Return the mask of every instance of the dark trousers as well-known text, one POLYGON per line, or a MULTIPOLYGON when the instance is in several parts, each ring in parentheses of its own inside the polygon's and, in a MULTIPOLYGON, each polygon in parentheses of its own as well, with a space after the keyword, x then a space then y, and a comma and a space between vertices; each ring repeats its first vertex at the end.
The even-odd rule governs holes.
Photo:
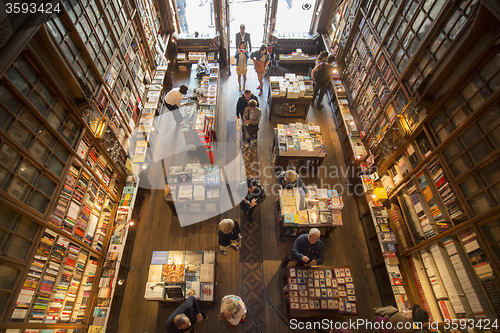
POLYGON ((166 103, 165 102, 166 107, 171 111, 172 111, 174 119, 178 125, 182 125, 181 124, 183 120, 183 116, 181 114, 177 105, 173 105, 166 103))
POLYGON ((285 268, 287 266, 290 261, 294 260, 296 261, 296 265, 294 266, 303 266, 306 264, 302 261, 299 261, 294 258, 293 256, 293 252, 289 252, 282 261, 280 266, 281 268, 285 268))
POLYGON ((320 105, 322 101, 324 95, 327 89, 328 85, 320 86, 317 84, 314 85, 313 96, 313 106, 316 105, 320 105), (319 96, 317 101, 315 105, 315 100, 318 95, 318 91, 319 92, 319 96))
POLYGON ((255 209, 258 205, 252 206, 254 207, 250 207, 246 202, 242 201, 240 205, 242 212, 247 215, 247 219, 250 221, 252 221, 253 211, 254 213, 255 209))

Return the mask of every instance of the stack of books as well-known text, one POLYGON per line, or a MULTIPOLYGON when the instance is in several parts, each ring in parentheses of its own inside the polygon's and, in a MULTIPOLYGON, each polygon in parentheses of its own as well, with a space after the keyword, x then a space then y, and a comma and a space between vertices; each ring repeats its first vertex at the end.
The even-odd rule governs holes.
POLYGON ((167 181, 169 185, 171 194, 173 199, 188 201, 193 200, 199 201, 219 199, 220 195, 220 171, 219 166, 209 165, 205 166, 197 163, 187 164, 185 166, 170 166, 167 177, 167 181))
POLYGON ((271 96, 274 97, 301 98, 308 97, 312 97, 314 88, 313 87, 313 83, 310 77, 306 76, 296 75, 288 72, 285 76, 271 76, 270 79, 271 96))
POLYGON ((297 122, 298 123, 292 123, 288 125, 278 124, 276 129, 277 135, 277 143, 280 156, 309 156, 322 157, 326 156, 326 149, 323 143, 323 137, 319 126, 312 123, 305 124, 297 122))

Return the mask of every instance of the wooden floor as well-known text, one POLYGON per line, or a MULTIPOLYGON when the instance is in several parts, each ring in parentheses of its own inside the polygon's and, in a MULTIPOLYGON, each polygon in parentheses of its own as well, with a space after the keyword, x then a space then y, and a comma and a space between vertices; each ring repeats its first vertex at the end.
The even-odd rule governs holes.
MULTIPOLYGON (((131 235, 132 248, 127 256, 131 265, 120 274, 126 281, 124 285, 118 288, 108 332, 133 333, 165 332, 164 323, 178 304, 161 304, 144 300, 144 292, 152 250, 218 250, 217 241, 218 221, 227 217, 241 221, 243 228, 242 248, 238 251, 229 250, 226 257, 217 252, 216 281, 216 303, 212 305, 201 305, 202 310, 208 314, 209 320, 196 325, 196 332, 226 332, 228 322, 218 321, 219 301, 224 295, 233 294, 242 296, 248 301, 249 315, 245 322, 232 329, 231 332, 290 332, 284 300, 281 293, 281 278, 278 266, 285 254, 291 250, 294 238, 279 238, 274 212, 275 198, 271 190, 276 181, 275 177, 263 169, 272 165, 273 128, 279 123, 302 121, 302 119, 276 118, 268 121, 267 92, 264 88, 264 94, 259 99, 263 113, 261 120, 256 155, 250 157, 259 161, 258 167, 253 172, 260 172, 260 180, 269 192, 257 215, 258 221, 251 226, 240 220, 239 208, 233 209, 216 218, 182 228, 164 201, 162 191, 154 190, 143 200, 140 215, 140 219, 131 235)), ((321 238, 325 244, 325 265, 351 267, 356 289, 359 318, 372 318, 372 308, 381 304, 374 273, 369 267, 370 258, 354 197, 343 195, 345 206, 342 212, 344 226, 338 228, 327 238, 321 238)), ((223 71, 221 81, 223 94, 219 98, 218 141, 239 142, 239 134, 235 128, 235 105, 239 96, 237 78, 233 67, 230 77, 223 71)), ((345 167, 344 158, 330 108, 326 106, 322 109, 311 109, 306 121, 320 124, 328 153, 323 165, 329 167, 345 167)), ((318 185, 343 186, 348 179, 341 173, 333 173, 320 179, 305 179, 305 183, 314 183, 318 185)), ((258 84, 255 72, 249 66, 247 87, 255 92, 258 84)), ((174 81, 176 86, 186 81, 187 72, 177 72, 174 81)))

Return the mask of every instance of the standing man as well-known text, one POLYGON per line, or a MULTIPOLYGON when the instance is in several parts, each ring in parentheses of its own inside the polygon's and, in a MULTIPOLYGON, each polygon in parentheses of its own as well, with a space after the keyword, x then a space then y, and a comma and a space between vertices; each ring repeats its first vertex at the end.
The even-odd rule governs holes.
POLYGON ((320 63, 312 70, 311 75, 315 84, 314 86, 313 99, 312 106, 315 107, 315 99, 319 91, 319 97, 316 103, 316 107, 321 108, 324 106, 321 103, 324 95, 329 84, 333 78, 333 67, 332 65, 336 58, 332 55, 327 56, 326 64, 325 62, 320 63))
POLYGON ((196 323, 207 319, 206 314, 200 312, 195 296, 191 295, 170 315, 165 325, 165 327, 168 333, 189 332, 194 332, 193 328, 196 323))
POLYGON ((320 230, 316 228, 312 228, 309 232, 309 234, 304 234, 299 236, 294 243, 293 247, 292 252, 288 253, 281 263, 280 267, 285 268, 290 260, 296 260, 297 262, 296 266, 304 266, 306 263, 313 266, 322 264, 324 260, 324 256, 323 251, 324 247, 323 243, 320 239, 320 230))
POLYGON ((261 116, 261 110, 257 106, 257 102, 254 100, 250 100, 247 107, 245 108, 243 116, 243 124, 245 127, 245 134, 246 138, 245 151, 250 147, 250 143, 254 142, 255 146, 257 143, 257 136, 259 128, 259 124, 261 116))
POLYGON ((249 223, 253 223, 253 213, 255 209, 259 204, 263 202, 266 197, 265 191, 258 181, 258 180, 252 178, 248 178, 247 180, 238 186, 238 191, 242 196, 243 200, 240 205, 242 212, 247 215, 247 219, 249 223), (246 196, 244 193, 246 190, 246 196))
POLYGON ((188 88, 186 85, 182 85, 178 88, 175 88, 171 90, 166 94, 165 99, 165 104, 168 109, 172 112, 175 120, 178 125, 182 124, 183 118, 179 110, 179 109, 183 95, 187 95, 188 88))
POLYGON ((245 108, 248 106, 248 102, 251 100, 255 100, 256 101, 256 105, 258 108, 259 104, 259 103, 256 96, 248 89, 246 89, 241 97, 238 99, 236 109, 236 113, 237 119, 239 119, 243 116, 245 108))
POLYGON ((236 34, 235 38, 236 40, 236 48, 237 50, 239 46, 242 41, 246 42, 248 52, 251 52, 252 49, 251 42, 250 34, 245 32, 245 26, 244 24, 240 24, 240 32, 236 34))

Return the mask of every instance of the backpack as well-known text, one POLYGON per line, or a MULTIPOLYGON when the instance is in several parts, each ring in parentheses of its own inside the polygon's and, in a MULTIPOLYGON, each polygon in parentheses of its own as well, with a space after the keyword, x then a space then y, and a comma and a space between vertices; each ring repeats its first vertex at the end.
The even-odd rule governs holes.
POLYGON ((315 72, 314 77, 315 82, 320 86, 324 86, 328 84, 330 81, 332 66, 331 66, 324 62, 323 61, 320 65, 319 63, 320 68, 315 72))

